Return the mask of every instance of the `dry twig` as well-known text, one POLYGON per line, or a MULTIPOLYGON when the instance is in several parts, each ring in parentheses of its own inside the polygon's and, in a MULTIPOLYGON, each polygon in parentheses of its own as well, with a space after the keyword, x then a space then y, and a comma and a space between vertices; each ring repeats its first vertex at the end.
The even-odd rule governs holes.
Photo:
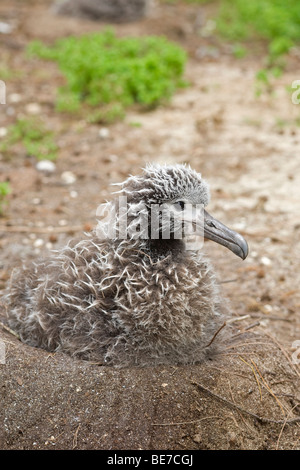
POLYGON ((13 335, 19 339, 20 339, 20 336, 14 331, 6 325, 4 323, 0 322, 0 326, 5 330, 9 332, 9 333, 13 335))
POLYGON ((248 415, 262 423, 283 424, 292 424, 300 421, 300 416, 294 418, 282 420, 276 420, 259 416, 243 408, 213 392, 207 388, 200 384, 196 382, 190 382, 195 385, 202 391, 211 397, 225 404, 232 409, 248 415))
POLYGON ((224 417, 220 416, 207 416, 195 420, 189 421, 180 422, 162 423, 152 423, 152 426, 178 426, 182 425, 195 424, 207 419, 224 419, 224 417))
POLYGON ((224 322, 221 326, 214 334, 212 338, 208 344, 204 347, 208 347, 212 344, 216 337, 224 327, 231 323, 235 323, 234 322, 243 320, 249 318, 249 315, 243 315, 245 316, 237 317, 233 318, 224 322))
POLYGON ((286 419, 285 419, 279 434, 276 445, 276 450, 278 450, 279 446, 279 442, 285 426, 288 421, 288 416, 291 415, 292 411, 299 405, 297 403, 290 411, 289 409, 288 415, 287 413, 286 419))
POLYGON ((284 416, 286 414, 283 406, 277 397, 266 382, 262 375, 257 366, 251 358, 252 365, 253 364, 261 378, 264 385, 269 392, 274 398, 278 404, 284 416))
MULTIPOLYGON (((259 390, 260 394, 260 398, 262 402, 262 394, 260 384, 254 369, 253 366, 252 366, 245 360, 240 356, 239 356, 242 361, 250 367, 253 373, 257 383, 259 390)), ((251 361, 252 363, 252 360, 251 361)))
POLYGON ((80 428, 80 424, 79 424, 74 434, 73 438, 73 442, 72 449, 75 449, 77 447, 77 443, 78 433, 80 428))

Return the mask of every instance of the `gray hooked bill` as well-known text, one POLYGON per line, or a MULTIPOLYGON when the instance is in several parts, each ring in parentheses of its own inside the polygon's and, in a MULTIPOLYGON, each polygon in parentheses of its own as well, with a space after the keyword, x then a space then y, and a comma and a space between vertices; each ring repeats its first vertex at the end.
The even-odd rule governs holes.
POLYGON ((204 237, 217 243, 224 246, 230 250, 235 254, 244 260, 247 256, 249 251, 247 243, 243 236, 228 227, 213 217, 206 211, 204 209, 204 237))

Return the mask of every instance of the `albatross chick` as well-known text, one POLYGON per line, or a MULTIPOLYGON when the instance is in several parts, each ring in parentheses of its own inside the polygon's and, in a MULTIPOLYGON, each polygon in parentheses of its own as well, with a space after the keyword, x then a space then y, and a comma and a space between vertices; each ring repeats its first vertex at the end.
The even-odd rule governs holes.
POLYGON ((204 207, 209 203, 209 187, 198 172, 185 165, 148 165, 139 176, 130 176, 120 187, 113 200, 104 206, 105 211, 98 212, 102 218, 93 232, 80 241, 71 241, 68 245, 48 259, 39 260, 12 273, 10 285, 6 298, 8 322, 11 329, 17 332, 24 343, 51 351, 62 351, 74 357, 120 367, 136 365, 141 366, 163 364, 188 364, 200 362, 212 353, 218 341, 210 342, 224 321, 218 285, 212 267, 201 249, 194 249, 188 242, 191 235, 197 235, 214 241, 226 247, 244 260, 248 253, 247 243, 242 236, 231 230, 207 213, 204 207))

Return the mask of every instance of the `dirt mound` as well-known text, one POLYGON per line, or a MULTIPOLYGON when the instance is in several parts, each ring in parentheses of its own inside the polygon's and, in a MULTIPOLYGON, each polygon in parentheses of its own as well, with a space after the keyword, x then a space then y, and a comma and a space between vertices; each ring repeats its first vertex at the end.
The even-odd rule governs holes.
POLYGON ((1 426, 0 449, 143 449, 171 450, 222 449, 299 449, 300 421, 297 392, 299 388, 299 376, 294 366, 271 338, 257 334, 243 335, 215 360, 199 366, 115 369, 72 359, 63 354, 51 354, 22 344, 10 334, 2 330, 1 339, 6 347, 6 363, 1 365, 1 426), (254 359, 249 359, 249 354, 255 352, 254 359))

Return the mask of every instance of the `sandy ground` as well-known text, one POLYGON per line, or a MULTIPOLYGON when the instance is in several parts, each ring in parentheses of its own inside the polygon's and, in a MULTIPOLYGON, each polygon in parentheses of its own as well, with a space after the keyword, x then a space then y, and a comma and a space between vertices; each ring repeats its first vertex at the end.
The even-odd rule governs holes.
POLYGON ((299 307, 300 217, 300 130, 296 123, 300 111, 285 88, 298 78, 295 57, 290 55, 285 73, 275 81, 270 93, 255 97, 255 73, 263 63, 263 53, 259 48, 241 61, 233 57, 230 47, 213 37, 203 38, 199 33, 200 26, 205 23, 207 9, 193 6, 157 6, 145 21, 115 27, 118 34, 164 34, 180 43, 190 53, 186 74, 191 86, 178 92, 169 105, 147 113, 129 111, 124 121, 110 126, 106 132, 78 117, 57 114, 54 109, 55 92, 62 79, 54 64, 40 62, 26 57, 24 49, 30 40, 39 38, 49 43, 57 37, 102 29, 104 25, 76 19, 56 18, 49 10, 49 0, 28 2, 2 1, 0 8, 0 19, 15 25, 12 34, 0 35, 1 62, 16 72, 7 82, 7 105, 1 105, 0 127, 6 127, 19 115, 30 116, 37 108, 42 120, 58 134, 59 154, 54 174, 46 176, 37 171, 33 160, 19 146, 10 160, 0 159, 1 180, 9 178, 13 190, 5 216, 0 219, 0 290, 6 287, 12 268, 60 246, 96 224, 96 207, 110 195, 110 183, 122 181, 129 173, 138 173, 146 162, 186 162, 202 173, 211 186, 210 213, 245 236, 250 246, 250 256, 243 262, 221 247, 210 243, 204 247, 214 264, 234 318, 246 317, 235 324, 237 339, 214 361, 200 366, 117 370, 71 359, 63 354, 52 355, 22 344, 4 328, 0 329, 0 337, 5 346, 5 364, 0 364, 0 449, 300 449, 299 408, 299 369, 296 341, 300 341, 299 307), (65 180, 65 171, 71 171, 74 177, 71 183, 65 180))

